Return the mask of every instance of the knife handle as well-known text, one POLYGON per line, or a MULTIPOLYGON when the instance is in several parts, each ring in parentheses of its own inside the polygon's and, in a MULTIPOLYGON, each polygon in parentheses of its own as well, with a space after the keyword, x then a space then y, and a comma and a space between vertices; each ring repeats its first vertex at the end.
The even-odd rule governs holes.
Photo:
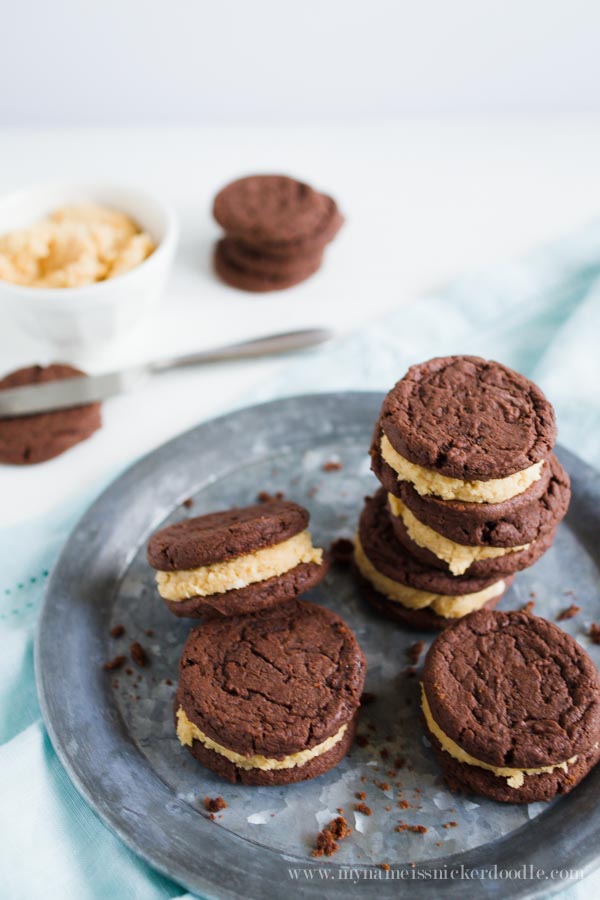
POLYGON ((201 365, 206 363, 262 357, 316 346, 332 338, 333 334, 330 330, 322 329, 305 329, 290 332, 266 336, 217 348, 176 357, 168 358, 151 363, 150 368, 152 372, 163 372, 170 369, 189 366, 201 365))

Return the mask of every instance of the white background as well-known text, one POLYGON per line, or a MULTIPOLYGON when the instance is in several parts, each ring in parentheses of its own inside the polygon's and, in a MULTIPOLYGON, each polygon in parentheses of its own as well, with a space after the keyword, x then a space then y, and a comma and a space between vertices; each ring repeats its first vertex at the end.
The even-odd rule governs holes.
POLYGON ((594 0, 297 0, 55 0, 3 0, 0 36, 0 122, 7 124, 144 124, 267 119, 288 121, 418 114, 471 114, 577 112, 597 110, 600 97, 600 4, 594 0))

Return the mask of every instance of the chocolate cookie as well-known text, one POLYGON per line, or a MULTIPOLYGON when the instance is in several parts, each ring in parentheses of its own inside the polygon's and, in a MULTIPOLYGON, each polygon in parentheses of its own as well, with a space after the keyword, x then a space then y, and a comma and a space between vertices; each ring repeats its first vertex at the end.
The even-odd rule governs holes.
POLYGON ((228 260, 237 268, 251 274, 267 278, 279 278, 300 275, 304 278, 307 271, 317 271, 323 259, 323 249, 300 255, 284 256, 272 256, 232 238, 223 238, 222 243, 224 258, 228 260))
POLYGON ((423 716, 434 751, 452 788, 506 802, 531 802, 548 799, 571 790, 600 758, 600 675, 583 649, 570 635, 546 620, 521 612, 500 612, 478 611, 457 622, 436 639, 426 658, 423 677, 423 716))
POLYGON ((320 268, 322 253, 313 254, 302 257, 296 269, 283 267, 278 272, 274 266, 269 270, 265 269, 260 273, 254 268, 240 264, 232 253, 230 241, 226 238, 219 241, 215 246, 214 261, 215 271, 224 282, 233 287, 243 290, 254 292, 265 292, 286 289, 300 283, 312 275, 320 268))
POLYGON ((355 565, 361 576, 361 584, 369 583, 369 590, 365 591, 366 599, 380 611, 409 624, 421 627, 443 627, 452 622, 462 609, 469 610, 499 601, 512 581, 511 577, 483 577, 467 575, 455 577, 433 567, 425 565, 407 551, 397 539, 387 509, 387 493, 381 488, 373 498, 366 498, 359 522, 355 553, 355 565))
MULTIPOLYGON (((35 464, 54 458, 90 436, 101 427, 100 403, 92 403, 72 408, 12 418, 0 418, 0 463, 19 465, 35 464)), ((35 365, 16 370, 0 380, 0 390, 70 378, 85 375, 81 370, 66 364, 55 363, 47 366, 35 365)))
POLYGON ((203 765, 230 781, 251 784, 285 784, 312 778, 332 768, 343 758, 351 744, 366 671, 365 658, 349 627, 330 610, 297 599, 282 606, 239 617, 212 620, 192 630, 182 651, 175 705, 178 738, 203 765))
POLYGON ((214 217, 230 236, 256 249, 261 249, 273 255, 303 254, 321 248, 334 236, 341 224, 341 218, 333 199, 314 190, 306 184, 283 175, 257 175, 238 179, 222 189, 215 199, 213 209, 214 217))
POLYGON ((307 527, 309 516, 304 508, 290 501, 275 500, 240 509, 223 511, 185 520, 161 529, 150 538, 147 550, 148 561, 157 572, 158 591, 174 615, 200 617, 206 615, 230 616, 249 612, 288 601, 316 585, 327 572, 327 560, 321 549, 313 547, 307 527))
POLYGON ((550 456, 556 437, 556 428, 553 408, 540 389, 525 377, 498 363, 471 356, 454 356, 434 359, 412 367, 387 395, 382 406, 379 426, 394 450, 409 462, 447 477, 467 481, 485 481, 504 478, 527 469, 550 456))
POLYGON ((375 447, 372 447, 372 467, 377 477, 389 493, 398 497, 418 520, 450 540, 469 546, 515 547, 530 543, 554 528, 566 514, 570 499, 570 483, 567 473, 553 454, 543 465, 540 478, 531 485, 526 491, 500 503, 471 503, 453 500, 443 500, 432 495, 421 496, 410 483, 399 481, 393 471, 383 460, 375 447))

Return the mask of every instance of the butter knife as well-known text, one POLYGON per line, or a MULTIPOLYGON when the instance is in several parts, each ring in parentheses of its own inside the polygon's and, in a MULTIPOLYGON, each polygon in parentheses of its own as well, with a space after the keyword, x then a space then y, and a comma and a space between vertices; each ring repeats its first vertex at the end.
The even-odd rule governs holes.
POLYGON ((323 329, 305 329, 261 337, 199 352, 138 365, 118 371, 98 375, 82 376, 39 384, 0 390, 0 417, 16 417, 77 406, 106 399, 133 389, 152 375, 181 367, 203 365, 211 363, 255 358, 300 350, 315 346, 328 340, 333 336, 331 331, 323 329))

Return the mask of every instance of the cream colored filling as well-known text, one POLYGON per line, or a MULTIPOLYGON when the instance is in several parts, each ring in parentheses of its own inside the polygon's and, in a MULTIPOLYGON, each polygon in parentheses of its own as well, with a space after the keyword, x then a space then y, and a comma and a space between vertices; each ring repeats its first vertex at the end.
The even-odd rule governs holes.
POLYGON ((547 766, 534 768, 523 768, 499 767, 488 764, 473 757, 464 750, 442 731, 433 718, 423 686, 421 683, 422 708, 427 725, 432 734, 436 737, 443 749, 460 762, 469 765, 479 767, 492 772, 496 776, 506 778, 508 786, 517 789, 523 786, 525 777, 552 772, 558 768, 567 773, 568 767, 577 761, 577 754, 565 761, 547 766))
POLYGON ((499 503, 518 495, 526 490, 541 477, 543 460, 525 469, 504 478, 485 481, 464 481, 460 479, 448 477, 410 462, 393 448, 386 435, 382 435, 380 446, 383 459, 397 474, 398 480, 411 482, 421 496, 434 495, 446 500, 458 500, 466 502, 487 503, 499 503))
POLYGON ((292 768, 304 765, 312 759, 324 754, 337 744, 343 737, 347 729, 346 723, 341 727, 338 732, 321 743, 309 749, 297 752, 286 756, 281 759, 270 758, 259 754, 245 756, 227 748, 213 740, 201 731, 194 723, 190 721, 182 707, 177 710, 177 736, 182 745, 191 746, 194 740, 200 741, 206 748, 223 756, 240 768, 247 769, 275 770, 292 768))
POLYGON ((401 500, 392 494, 388 494, 390 509, 393 515, 402 519, 409 537, 419 546, 427 549, 446 562, 451 573, 456 576, 464 574, 474 561, 496 558, 512 553, 527 549, 531 544, 521 545, 507 548, 461 545, 445 537, 417 519, 401 500))
POLYGON ((156 578, 159 594, 165 599, 171 601, 180 601, 194 597, 203 597, 245 587, 251 584, 281 575, 301 564, 308 563, 321 563, 323 558, 323 550, 313 546, 309 531, 306 530, 283 542, 230 560, 188 570, 181 570, 170 572, 157 571, 156 578))
POLYGON ((488 601, 504 592, 505 584, 503 580, 494 583, 481 591, 462 595, 443 595, 419 590, 397 582, 377 570, 368 558, 357 535, 355 539, 355 562, 360 572, 375 589, 389 599, 400 603, 407 608, 420 609, 428 607, 437 614, 446 618, 459 618, 484 606, 488 601))

